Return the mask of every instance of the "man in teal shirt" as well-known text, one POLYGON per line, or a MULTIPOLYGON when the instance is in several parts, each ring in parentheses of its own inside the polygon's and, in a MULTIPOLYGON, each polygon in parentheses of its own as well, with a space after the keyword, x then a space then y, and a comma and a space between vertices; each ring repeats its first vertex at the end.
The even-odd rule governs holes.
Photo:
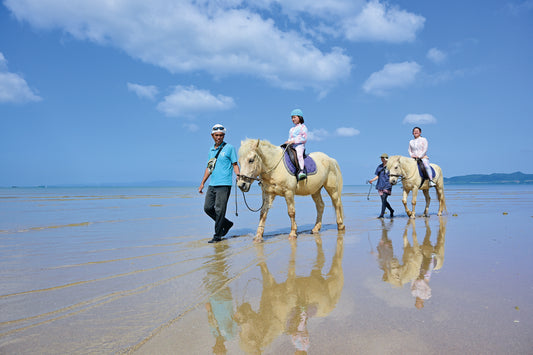
POLYGON ((211 175, 211 177, 204 203, 204 212, 215 221, 215 233, 209 243, 221 241, 233 225, 233 223, 225 217, 228 199, 230 195, 233 178, 233 171, 237 176, 240 172, 237 162, 237 155, 234 147, 224 141, 226 130, 221 124, 217 124, 212 127, 211 134, 215 144, 209 151, 209 161, 201 183, 198 189, 199 193, 203 193, 204 184, 211 175), (211 160, 216 157, 216 161, 213 169, 209 168, 213 161, 211 160))

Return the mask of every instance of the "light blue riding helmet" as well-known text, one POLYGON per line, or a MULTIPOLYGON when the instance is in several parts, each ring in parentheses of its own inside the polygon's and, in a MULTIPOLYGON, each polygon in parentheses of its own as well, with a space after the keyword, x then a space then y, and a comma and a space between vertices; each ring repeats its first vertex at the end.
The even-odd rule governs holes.
POLYGON ((301 109, 293 109, 291 113, 291 117, 294 116, 298 116, 303 117, 303 113, 301 109))

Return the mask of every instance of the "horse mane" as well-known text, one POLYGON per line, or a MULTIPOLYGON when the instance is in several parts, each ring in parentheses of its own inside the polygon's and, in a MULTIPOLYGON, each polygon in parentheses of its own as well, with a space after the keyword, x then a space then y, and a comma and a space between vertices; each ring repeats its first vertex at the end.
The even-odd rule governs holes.
MULTIPOLYGON (((276 152, 281 148, 272 144, 267 140, 259 140, 259 147, 258 152, 262 157, 262 158, 266 157, 275 156, 276 152)), ((238 156, 244 156, 248 154, 252 150, 256 148, 257 146, 258 139, 252 139, 248 138, 243 141, 241 141, 241 145, 238 152, 238 156)))

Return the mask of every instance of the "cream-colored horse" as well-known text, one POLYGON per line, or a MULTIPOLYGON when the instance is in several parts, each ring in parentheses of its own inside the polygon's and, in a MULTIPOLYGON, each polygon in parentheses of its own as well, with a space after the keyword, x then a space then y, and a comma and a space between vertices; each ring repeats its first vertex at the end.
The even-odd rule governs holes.
MULTIPOLYGON (((423 192, 426 200, 426 204, 424 212, 424 216, 428 217, 428 211, 431 199, 429 192, 429 181, 425 181, 420 187, 422 181, 418 169, 417 163, 413 158, 396 155, 390 157, 387 163, 387 169, 389 173, 390 184, 395 185, 398 181, 400 177, 402 178, 403 194, 402 200, 407 214, 410 218, 415 218, 415 209, 418 191, 420 188, 423 192), (407 206, 407 199, 408 195, 412 190, 412 212, 407 206)), ((433 180, 436 185, 435 187, 439 204, 438 215, 441 216, 446 207, 444 193, 443 175, 440 167, 435 164, 431 164, 434 170, 436 175, 433 180)))
POLYGON ((282 148, 273 145, 265 140, 255 140, 247 139, 241 143, 239 151, 240 174, 237 186, 244 192, 248 192, 254 180, 261 180, 263 204, 260 214, 260 219, 254 242, 262 242, 267 215, 276 195, 285 197, 291 224, 290 240, 297 237, 297 225, 295 221, 295 210, 294 195, 311 195, 316 205, 317 215, 313 233, 318 233, 321 228, 324 203, 320 193, 323 186, 330 196, 336 212, 336 219, 338 230, 344 230, 345 226, 343 222, 343 208, 341 200, 343 181, 339 166, 336 160, 320 152, 310 153, 317 166, 317 173, 309 176, 304 180, 297 182, 295 177, 289 174, 281 160, 284 152, 282 148))

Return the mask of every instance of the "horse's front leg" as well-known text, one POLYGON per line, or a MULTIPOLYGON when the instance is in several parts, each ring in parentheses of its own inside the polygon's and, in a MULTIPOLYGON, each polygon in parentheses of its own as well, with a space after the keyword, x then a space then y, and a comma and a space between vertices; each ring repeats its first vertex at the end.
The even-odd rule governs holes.
POLYGON ((407 202, 407 196, 408 198, 409 191, 408 191, 404 189, 403 192, 402 198, 402 202, 404 206, 404 208, 406 212, 409 217, 411 216, 411 212, 408 207, 407 202))
POLYGON ((297 225, 295 219, 295 209, 294 194, 290 192, 289 192, 285 194, 285 197, 287 206, 288 214, 291 221, 291 231, 289 235, 289 239, 295 239, 297 236, 297 225))
POLYGON ((254 242, 258 243, 263 241, 264 227, 265 229, 266 220, 268 212, 274 200, 275 196, 276 195, 270 194, 268 194, 263 191, 263 205, 261 209, 260 216, 259 224, 257 230, 256 235, 254 239, 254 242))
POLYGON ((418 189, 416 188, 412 190, 412 198, 411 202, 412 208, 410 218, 416 218, 415 211, 417 200, 418 189))
POLYGON ((312 196, 313 199, 315 203, 317 212, 316 222, 314 228, 312 229, 312 233, 317 233, 320 231, 322 224, 322 218, 325 205, 322 198, 321 193, 321 189, 318 190, 320 191, 315 192, 312 196))
POLYGON ((423 193, 425 197, 426 206, 425 207, 424 213, 424 217, 428 217, 429 215, 428 213, 431 199, 429 189, 425 190, 423 190, 423 193))

